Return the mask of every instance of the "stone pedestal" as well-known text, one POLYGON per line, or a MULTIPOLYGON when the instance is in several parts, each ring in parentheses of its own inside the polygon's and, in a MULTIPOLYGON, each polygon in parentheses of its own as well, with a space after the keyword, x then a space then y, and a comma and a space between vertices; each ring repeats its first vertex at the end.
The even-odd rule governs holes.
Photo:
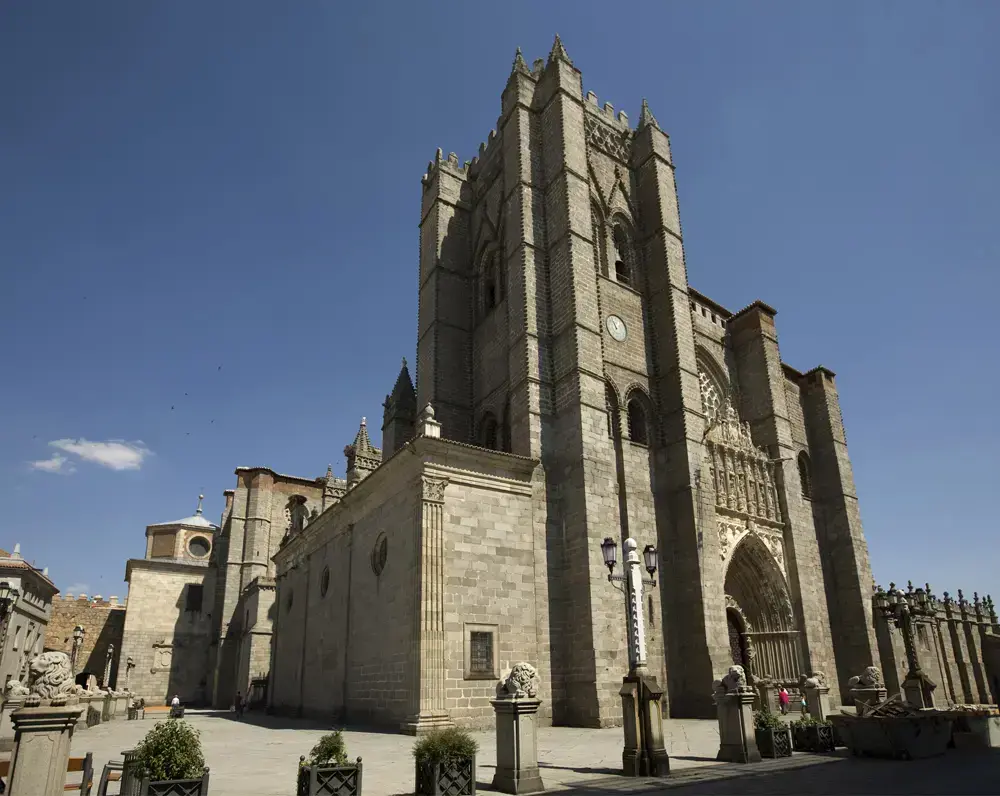
POLYGON ((716 760, 740 763, 753 763, 761 761, 761 756, 756 743, 753 716, 753 705, 755 697, 752 689, 745 687, 729 690, 718 680, 715 686, 715 697, 719 725, 720 747, 716 760))
POLYGON ((15 732, 14 747, 11 760, 11 773, 7 789, 9 793, 36 796, 61 796, 64 791, 72 735, 81 709, 79 705, 64 706, 28 707, 17 710, 12 715, 15 732))
POLYGON ((829 698, 829 687, 824 684, 813 684, 807 681, 803 688, 808 710, 811 717, 820 721, 826 721, 831 713, 829 698))
POLYGON ((758 679, 754 683, 753 688, 756 694, 757 700, 757 709, 764 710, 774 713, 780 713, 780 707, 778 697, 778 690, 771 681, 766 681, 758 679))
POLYGON ((850 693, 855 705, 858 716, 864 716, 867 711, 866 706, 874 706, 884 702, 887 696, 887 690, 881 686, 874 686, 870 687, 858 687, 850 689, 850 693))
POLYGON ((501 792, 514 794, 535 793, 545 790, 539 771, 537 756, 537 712, 542 700, 531 698, 500 698, 491 701, 496 715, 496 742, 497 764, 492 786, 501 792))
POLYGON ((16 711, 22 708, 24 700, 23 696, 5 700, 0 711, 0 752, 8 752, 12 749, 14 741, 14 728, 11 716, 16 711))
POLYGON ((669 775, 669 756, 664 745, 661 710, 663 691, 654 677, 640 673, 623 678, 623 685, 620 691, 623 708, 623 728, 624 734, 623 773, 627 776, 663 777, 669 775))
POLYGON ((902 692, 904 699, 909 705, 919 708, 929 708, 934 707, 934 698, 933 694, 937 686, 924 672, 911 672, 906 677, 901 685, 902 692))

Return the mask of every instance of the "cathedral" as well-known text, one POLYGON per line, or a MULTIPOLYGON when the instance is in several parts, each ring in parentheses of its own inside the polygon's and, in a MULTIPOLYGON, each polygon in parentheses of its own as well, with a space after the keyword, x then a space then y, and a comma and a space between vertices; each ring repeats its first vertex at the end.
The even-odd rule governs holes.
POLYGON ((492 724, 496 680, 515 662, 528 661, 539 671, 544 721, 591 728, 621 723, 620 686, 629 666, 623 600, 607 577, 600 544, 607 537, 656 547, 657 583, 645 602, 649 670, 665 688, 666 707, 672 717, 713 717, 712 682, 736 662, 757 676, 795 684, 802 673, 825 672, 834 704, 847 700, 847 679, 879 661, 870 615, 872 579, 833 372, 823 367, 800 370, 781 360, 774 309, 757 300, 734 312, 700 293, 688 281, 669 137, 644 101, 636 123, 583 89, 581 74, 557 37, 548 58, 528 65, 519 50, 502 93, 498 123, 470 162, 439 150, 422 177, 416 384, 405 362, 384 405, 380 449, 371 442, 366 420, 346 450, 346 478, 285 476, 265 467, 239 467, 219 527, 170 527, 203 540, 181 576, 199 588, 203 619, 184 643, 157 638, 160 661, 196 654, 209 662, 179 679, 191 696, 224 708, 254 683, 266 682, 266 704, 274 712, 380 724, 415 732, 452 724, 471 727, 492 724))

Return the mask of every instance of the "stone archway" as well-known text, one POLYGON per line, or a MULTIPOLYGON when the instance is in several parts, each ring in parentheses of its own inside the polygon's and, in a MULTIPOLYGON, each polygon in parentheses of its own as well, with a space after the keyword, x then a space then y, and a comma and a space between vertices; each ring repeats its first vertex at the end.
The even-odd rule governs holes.
POLYGON ((800 649, 800 634, 796 626, 785 578, 771 551, 758 534, 750 532, 739 541, 730 559, 725 580, 725 592, 727 600, 727 625, 735 628, 741 643, 739 650, 731 646, 734 657, 738 652, 745 657, 754 676, 796 682, 802 669, 800 649))

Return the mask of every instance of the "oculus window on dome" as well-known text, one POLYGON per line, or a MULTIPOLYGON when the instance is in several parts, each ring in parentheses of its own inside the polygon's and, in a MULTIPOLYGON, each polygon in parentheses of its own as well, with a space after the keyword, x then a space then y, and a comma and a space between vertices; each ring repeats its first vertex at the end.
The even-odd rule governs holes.
POLYGON ((203 536, 194 536, 189 539, 187 547, 189 553, 196 558, 203 558, 209 555, 211 548, 209 540, 203 536))

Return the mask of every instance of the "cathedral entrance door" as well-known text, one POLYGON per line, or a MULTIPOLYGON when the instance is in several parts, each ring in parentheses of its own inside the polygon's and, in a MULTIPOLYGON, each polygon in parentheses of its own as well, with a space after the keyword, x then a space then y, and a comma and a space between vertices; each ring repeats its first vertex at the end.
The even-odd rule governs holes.
POLYGON ((730 645, 734 662, 739 658, 748 673, 757 677, 767 677, 782 682, 796 683, 803 668, 800 647, 800 634, 795 624, 787 587, 783 574, 769 549, 755 533, 748 533, 737 545, 730 560, 725 580, 725 588, 730 645))

